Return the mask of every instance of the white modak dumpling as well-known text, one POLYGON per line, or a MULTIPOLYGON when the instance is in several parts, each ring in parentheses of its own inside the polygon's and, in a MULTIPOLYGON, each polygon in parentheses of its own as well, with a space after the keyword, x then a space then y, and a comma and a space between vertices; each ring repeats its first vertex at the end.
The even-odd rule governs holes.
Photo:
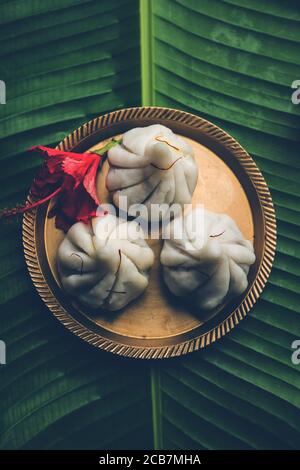
POLYGON ((164 279, 170 291, 177 296, 185 297, 202 310, 212 310, 224 301, 239 295, 245 291, 248 285, 247 277, 250 265, 254 264, 255 256, 252 243, 244 239, 234 220, 227 215, 211 212, 202 208, 196 208, 183 217, 177 218, 170 223, 164 236, 165 240, 161 254, 161 262, 163 266, 163 273, 164 279))
POLYGON ((141 295, 148 285, 148 273, 153 263, 154 255, 144 239, 144 234, 136 222, 129 222, 121 220, 110 214, 93 218, 90 224, 85 224, 81 222, 75 223, 69 230, 59 247, 57 260, 60 277, 64 289, 81 303, 93 309, 100 307, 112 311, 121 309, 134 299, 141 295))
POLYGON ((124 199, 128 215, 137 216, 135 205, 143 204, 146 208, 149 220, 162 220, 169 212, 169 206, 172 205, 172 213, 178 214, 184 204, 189 204, 196 186, 198 175, 198 169, 194 157, 193 149, 186 141, 175 134, 169 129, 162 125, 157 124, 131 129, 124 134, 121 143, 108 151, 108 160, 110 167, 106 180, 106 188, 112 193, 114 205, 122 208, 124 199))

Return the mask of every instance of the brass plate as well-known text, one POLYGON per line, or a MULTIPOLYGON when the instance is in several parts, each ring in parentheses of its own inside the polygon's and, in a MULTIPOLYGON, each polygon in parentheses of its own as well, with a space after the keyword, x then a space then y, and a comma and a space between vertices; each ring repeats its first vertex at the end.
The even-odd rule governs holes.
MULTIPOLYGON (((64 234, 55 228, 53 220, 46 217, 50 206, 45 206, 24 215, 23 228, 23 238, 26 261, 35 286, 48 307, 65 326, 83 339, 96 346, 120 355, 141 358, 162 358, 181 355, 205 347, 228 332, 243 319, 258 298, 268 278, 273 262, 276 244, 276 225, 274 209, 268 188, 259 170, 247 152, 230 136, 214 125, 203 119, 188 113, 167 108, 145 107, 120 110, 99 117, 82 126, 62 141, 57 148, 78 152, 90 150, 103 144, 105 140, 123 133, 133 127, 160 123, 165 125, 188 140, 194 148, 199 170, 199 179, 193 198, 193 203, 203 203, 207 208, 217 212, 226 212, 235 220, 245 237, 253 240, 257 261, 250 269, 248 290, 239 298, 218 308, 205 317, 192 310, 169 294, 162 280, 159 258, 162 242, 158 240, 147 240, 156 254, 156 262, 152 269, 148 288, 142 296, 119 313, 100 312, 92 315, 71 300, 60 287, 56 269, 56 249, 64 234)), ((107 166, 106 162, 99 177, 103 190, 101 196, 103 202, 110 201, 104 183, 107 166)))

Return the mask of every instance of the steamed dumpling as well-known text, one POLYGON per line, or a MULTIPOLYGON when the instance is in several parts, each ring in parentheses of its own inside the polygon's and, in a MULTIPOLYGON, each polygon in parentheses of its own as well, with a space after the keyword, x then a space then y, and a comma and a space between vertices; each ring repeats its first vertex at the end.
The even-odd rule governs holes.
POLYGON ((201 309, 208 310, 214 309, 226 299, 238 296, 244 292, 248 285, 247 277, 250 265, 254 264, 255 256, 252 243, 244 239, 235 222, 228 215, 211 212, 198 207, 185 216, 174 220, 168 225, 161 256, 164 280, 170 291, 177 296, 188 298, 201 309))
POLYGON ((90 225, 79 222, 73 225, 69 230, 58 249, 58 269, 63 287, 67 292, 81 303, 92 308, 102 308, 113 311, 120 309, 139 296, 146 288, 148 284, 148 273, 153 263, 154 258, 153 253, 144 239, 144 235, 135 221, 129 222, 118 219, 114 215, 108 214, 104 216, 92 218, 90 225))
POLYGON ((197 182, 198 170, 194 157, 193 149, 188 143, 163 125, 156 124, 150 126, 131 129, 123 135, 122 142, 108 151, 108 160, 110 167, 106 181, 107 188, 112 194, 115 206, 122 207, 120 196, 125 197, 129 215, 137 215, 134 209, 129 207, 135 204, 144 204, 149 211, 152 206, 151 219, 163 219, 169 211, 169 205, 178 205, 173 207, 173 213, 178 213, 183 205, 190 203, 197 182), (164 204, 160 209, 154 206, 164 204))

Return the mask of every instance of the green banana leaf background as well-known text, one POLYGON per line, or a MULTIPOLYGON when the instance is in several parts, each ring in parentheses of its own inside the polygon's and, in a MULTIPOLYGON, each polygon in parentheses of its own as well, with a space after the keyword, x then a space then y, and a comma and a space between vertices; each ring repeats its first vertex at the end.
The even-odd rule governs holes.
POLYGON ((180 358, 158 361, 140 361, 116 357, 85 344, 62 327, 46 308, 35 291, 26 269, 22 249, 20 220, 1 224, 0 259, 0 338, 7 344, 7 365, 0 365, 0 448, 8 449, 300 449, 300 367, 291 362, 291 343, 300 337, 300 159, 300 105, 291 104, 292 82, 300 78, 300 5, 298 1, 228 0, 0 0, 0 79, 6 82, 7 104, 0 106, 0 206, 6 208, 24 200, 36 170, 41 162, 25 153, 28 147, 38 144, 54 146, 76 127, 98 115, 114 109, 149 104, 188 110, 217 124, 233 135, 251 154, 264 174, 275 202, 278 225, 278 243, 275 264, 267 287, 250 315, 230 334, 206 349, 180 358))

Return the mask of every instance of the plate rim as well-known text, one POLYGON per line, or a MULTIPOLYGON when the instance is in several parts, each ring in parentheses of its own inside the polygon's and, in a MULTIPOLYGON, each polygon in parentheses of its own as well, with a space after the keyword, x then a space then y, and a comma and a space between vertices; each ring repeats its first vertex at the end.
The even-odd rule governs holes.
POLYGON ((238 306, 224 319, 208 330, 193 337, 187 333, 188 338, 177 343, 158 346, 141 346, 125 344, 118 339, 108 338, 97 332, 92 331, 78 320, 63 307, 52 291, 44 275, 38 254, 37 245, 37 209, 23 214, 23 245, 25 258, 28 270, 34 285, 40 296, 48 308, 65 327, 85 341, 94 346, 121 356, 145 359, 167 358, 186 354, 204 348, 229 333, 248 314, 264 288, 272 268, 276 249, 276 222, 275 211, 270 192, 266 182, 255 162, 245 149, 231 136, 221 128, 203 118, 188 112, 164 107, 148 106, 127 108, 110 112, 99 116, 80 126, 67 136, 57 145, 57 149, 69 151, 101 129, 108 128, 114 124, 127 121, 141 119, 174 121, 195 129, 211 138, 234 155, 250 180, 259 201, 262 214, 264 228, 263 251, 259 266, 255 277, 248 291, 238 306))

